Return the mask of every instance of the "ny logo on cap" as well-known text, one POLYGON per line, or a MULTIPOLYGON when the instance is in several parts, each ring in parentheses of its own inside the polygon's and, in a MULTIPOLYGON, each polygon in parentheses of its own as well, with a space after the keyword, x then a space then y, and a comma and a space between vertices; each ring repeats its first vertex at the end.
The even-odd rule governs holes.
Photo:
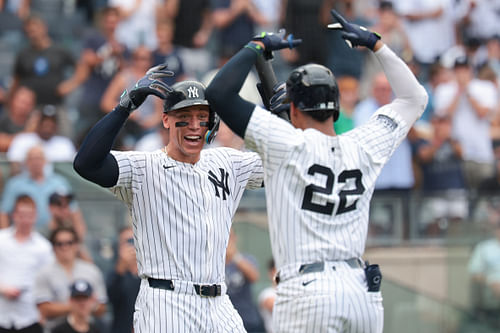
POLYGON ((188 94, 188 98, 199 98, 199 96, 198 89, 194 86, 190 86, 187 90, 188 94))

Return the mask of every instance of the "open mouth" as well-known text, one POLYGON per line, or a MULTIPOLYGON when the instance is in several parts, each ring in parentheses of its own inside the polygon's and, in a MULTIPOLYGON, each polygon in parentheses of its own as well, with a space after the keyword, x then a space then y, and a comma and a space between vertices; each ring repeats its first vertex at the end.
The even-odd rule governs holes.
POLYGON ((184 136, 184 139, 189 142, 197 142, 201 140, 201 136, 199 135, 186 135, 188 136, 184 136))

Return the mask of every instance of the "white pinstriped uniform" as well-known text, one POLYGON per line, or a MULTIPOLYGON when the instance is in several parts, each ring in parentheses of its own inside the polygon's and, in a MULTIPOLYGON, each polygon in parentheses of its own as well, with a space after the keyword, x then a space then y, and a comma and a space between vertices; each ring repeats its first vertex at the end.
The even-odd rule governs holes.
POLYGON ((407 134, 411 126, 423 111, 427 100, 425 91, 400 59, 385 46, 376 53, 397 97, 393 102, 379 109, 367 124, 338 136, 328 136, 312 128, 304 130, 297 129, 287 122, 256 106, 245 133, 246 146, 261 154, 264 166, 266 196, 273 255, 281 278, 277 291, 277 299, 273 312, 273 332, 383 332, 383 310, 381 292, 368 292, 363 269, 350 267, 344 260, 361 257, 364 252, 368 226, 369 207, 376 178, 391 155, 407 134), (328 262, 323 272, 298 275, 300 265, 320 261, 328 262))
POLYGON ((117 184, 111 191, 128 205, 132 217, 139 273, 143 279, 137 300, 134 318, 134 328, 136 333, 207 332, 244 332, 242 321, 225 293, 224 275, 225 255, 232 219, 245 188, 261 188, 263 177, 262 162, 256 153, 245 153, 229 148, 202 149, 200 160, 194 164, 180 162, 171 158, 162 150, 151 152, 112 152, 119 165, 119 176, 117 184), (193 283, 206 285, 221 284, 223 297, 202 297, 194 293, 193 283), (174 291, 150 288, 146 277, 174 281, 174 291))

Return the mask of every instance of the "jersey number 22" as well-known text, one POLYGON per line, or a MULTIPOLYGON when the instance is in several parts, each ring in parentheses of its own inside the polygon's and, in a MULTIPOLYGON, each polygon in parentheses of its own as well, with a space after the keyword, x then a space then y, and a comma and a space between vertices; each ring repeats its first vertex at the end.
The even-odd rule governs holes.
MULTIPOLYGON (((312 202, 313 195, 316 191, 318 193, 331 194, 334 186, 335 176, 333 172, 330 168, 317 164, 313 164, 308 170, 308 175, 313 175, 317 173, 325 175, 327 177, 326 184, 324 187, 312 184, 306 186, 302 204, 302 209, 324 214, 331 215, 334 209, 334 203, 328 202, 324 205, 317 204, 312 202)), ((357 168, 352 170, 345 170, 340 173, 337 180, 340 183, 344 183, 349 179, 354 179, 354 183, 355 187, 353 189, 343 190, 338 193, 340 199, 339 202, 339 206, 336 212, 337 215, 351 211, 356 209, 357 200, 350 205, 346 207, 347 201, 346 195, 359 195, 363 193, 365 189, 361 181, 362 175, 361 171, 357 168)))

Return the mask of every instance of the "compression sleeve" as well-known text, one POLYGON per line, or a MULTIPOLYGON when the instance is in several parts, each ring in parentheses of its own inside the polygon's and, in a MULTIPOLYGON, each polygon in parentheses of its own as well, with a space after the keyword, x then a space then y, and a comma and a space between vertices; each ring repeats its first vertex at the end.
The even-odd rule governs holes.
POLYGON ((77 154, 73 163, 73 167, 78 174, 86 179, 104 187, 111 187, 117 184, 119 173, 119 168, 116 160, 110 152, 113 145, 114 141, 123 125, 129 116, 129 112, 121 106, 117 106, 113 111, 101 119, 89 132, 85 138, 77 154))
POLYGON ((428 98, 426 91, 413 74, 405 63, 388 47, 385 45, 374 54, 379 61, 396 97, 392 104, 394 108, 410 126, 421 116, 426 106, 428 98))
POLYGON ((243 99, 239 96, 239 92, 249 72, 256 61, 258 55, 258 51, 245 47, 234 56, 222 67, 206 89, 206 97, 209 102, 211 107, 230 128, 234 132, 238 135, 243 138, 252 113, 256 105, 243 99))

